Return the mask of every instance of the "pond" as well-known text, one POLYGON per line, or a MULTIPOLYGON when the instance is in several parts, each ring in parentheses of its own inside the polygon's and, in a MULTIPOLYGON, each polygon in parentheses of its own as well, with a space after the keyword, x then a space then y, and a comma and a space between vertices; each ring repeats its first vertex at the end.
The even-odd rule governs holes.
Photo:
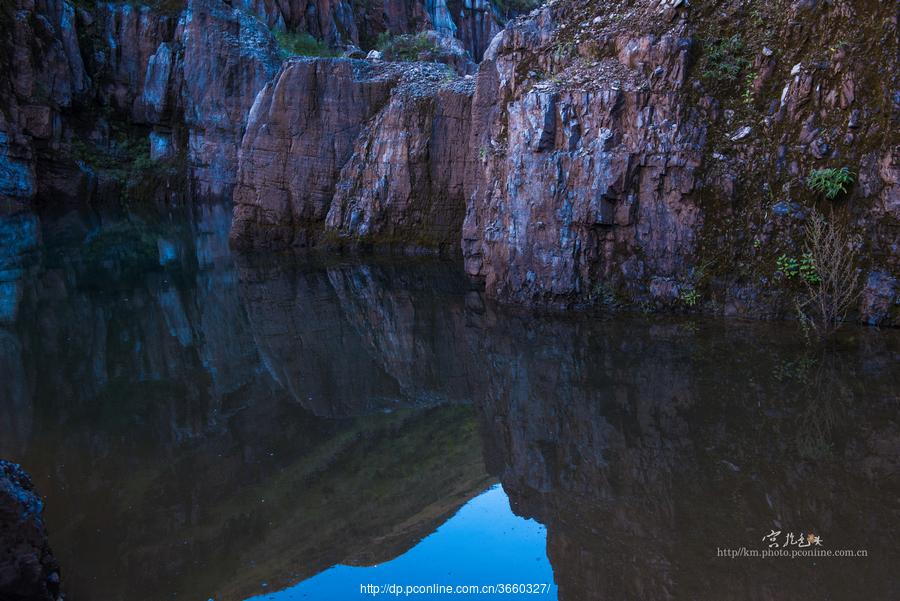
POLYGON ((227 250, 228 206, 204 205, 157 221, 73 213, 49 219, 23 215, 0 222, 0 457, 23 463, 45 498, 45 515, 68 601, 190 599, 356 600, 369 598, 598 599, 898 599, 900 500, 900 335, 849 326, 836 346, 824 350, 807 347, 795 324, 665 316, 542 313, 493 305, 454 263, 434 259, 241 257, 227 250))

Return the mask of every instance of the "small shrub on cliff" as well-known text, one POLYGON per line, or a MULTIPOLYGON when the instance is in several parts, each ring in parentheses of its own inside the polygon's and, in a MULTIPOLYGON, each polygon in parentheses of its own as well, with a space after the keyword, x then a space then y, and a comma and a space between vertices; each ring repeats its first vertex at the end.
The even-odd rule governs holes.
POLYGON ((716 40, 708 44, 705 59, 704 69, 702 74, 703 78, 716 83, 736 83, 742 70, 750 66, 750 61, 744 56, 745 46, 740 36, 736 34, 729 38, 716 40))
POLYGON ((309 56, 324 57, 335 56, 335 52, 324 42, 317 39, 308 33, 276 31, 275 36, 284 57, 297 56, 309 56))
POLYGON ((806 330, 822 338, 829 336, 837 330, 860 295, 861 289, 856 263, 860 239, 852 234, 847 226, 838 222, 833 213, 830 221, 818 212, 813 212, 808 221, 805 230, 806 253, 798 268, 807 292, 806 298, 796 303, 801 322, 806 330))
POLYGON ((81 138, 72 138, 70 148, 72 158, 87 167, 104 173, 114 179, 124 181, 127 177, 131 166, 136 162, 149 160, 149 143, 147 138, 113 125, 111 136, 107 142, 101 143, 81 138))
POLYGON ((497 12, 506 18, 509 19, 522 14, 528 13, 542 4, 544 0, 493 0, 493 4, 497 12))
MULTIPOLYGON (((181 12, 187 4, 187 0, 125 0, 118 3, 127 4, 133 7, 138 8, 145 6, 149 7, 159 14, 175 15, 181 12)), ((75 7, 83 8, 87 10, 93 10, 97 5, 101 3, 101 0, 70 0, 75 7)))
POLYGON ((815 192, 822 193, 828 200, 833 200, 842 194, 846 193, 849 186, 853 183, 855 176, 846 166, 841 168, 825 168, 813 170, 807 178, 807 186, 815 192))
POLYGON ((110 137, 102 142, 84 138, 74 137, 70 142, 70 157, 84 168, 92 170, 98 175, 120 185, 121 199, 126 207, 153 196, 163 182, 167 182, 169 188, 183 176, 186 168, 183 156, 179 155, 159 160, 153 160, 150 156, 150 145, 146 131, 129 127, 118 122, 113 122, 110 127, 110 137))
POLYGON ((810 252, 804 253, 799 262, 799 274, 803 281, 810 285, 815 285, 820 283, 820 279, 814 258, 812 256, 810 252))
POLYGON ((754 101, 753 84, 755 80, 755 76, 752 72, 748 72, 745 76, 745 81, 744 90, 742 94, 742 100, 746 106, 752 106, 754 101))
POLYGON ((620 308, 623 303, 620 299, 614 288, 602 282, 598 282, 591 291, 590 297, 590 301, 597 305, 609 310, 614 310, 620 308))
POLYGON ((424 52, 438 53, 438 49, 434 42, 426 33, 422 32, 414 35, 410 34, 405 34, 394 36, 387 32, 383 32, 379 35, 376 47, 386 60, 413 61, 419 60, 419 55, 424 52))

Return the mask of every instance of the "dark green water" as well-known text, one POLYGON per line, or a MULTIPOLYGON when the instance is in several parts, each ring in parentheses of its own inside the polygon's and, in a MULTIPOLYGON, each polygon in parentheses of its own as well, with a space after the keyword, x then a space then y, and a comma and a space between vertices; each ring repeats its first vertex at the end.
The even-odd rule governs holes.
POLYGON ((233 257, 226 246, 229 211, 223 206, 198 206, 188 214, 148 224, 72 214, 41 222, 29 216, 3 220, 0 232, 0 456, 23 463, 46 498, 46 520, 69 601, 179 599, 366 599, 361 583, 431 584, 542 583, 551 585, 542 594, 477 596, 467 598, 658 600, 899 599, 900 499, 900 336, 850 327, 836 349, 810 351, 793 325, 643 316, 549 315, 500 308, 486 302, 452 262, 379 260, 368 263, 233 257), (768 550, 773 529, 782 548, 789 534, 820 537, 819 551, 864 550, 866 557, 722 557, 721 549, 768 550))

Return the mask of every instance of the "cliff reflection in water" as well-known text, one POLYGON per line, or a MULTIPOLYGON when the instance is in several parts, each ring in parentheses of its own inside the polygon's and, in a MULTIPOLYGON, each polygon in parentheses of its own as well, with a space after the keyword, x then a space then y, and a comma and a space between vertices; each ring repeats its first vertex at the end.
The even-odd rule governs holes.
POLYGON ((70 231, 69 244, 42 248, 28 220, 8 226, 23 229, 18 250, 5 246, 3 310, 0 455, 22 462, 46 497, 51 543, 63 566, 67 599, 241 598, 289 586, 335 565, 379 564, 404 554, 498 477, 516 513, 546 525, 548 553, 561 599, 784 599, 821 591, 824 599, 898 599, 896 526, 900 521, 900 428, 897 421, 900 347, 896 333, 852 330, 853 337, 828 354, 808 354, 787 325, 525 314, 491 307, 451 264, 415 261, 313 264, 307 261, 232 259, 225 243, 230 212, 220 206, 197 206, 190 218, 153 225, 112 223, 71 215, 43 226, 46 241, 70 231), (813 559, 719 559, 716 548, 767 548, 760 539, 771 530, 819 533, 828 549, 867 549, 868 558, 813 559))
POLYGON ((826 599, 900 599, 900 581, 893 572, 899 558, 894 537, 900 518, 900 431, 897 420, 900 385, 896 339, 892 333, 873 339, 863 336, 850 343, 852 350, 808 355, 783 332, 784 327, 722 322, 699 325, 688 323, 643 325, 562 320, 486 317, 480 345, 482 363, 491 367, 477 410, 483 424, 487 471, 498 475, 517 512, 547 525, 549 554, 562 599, 682 599, 741 600, 807 598, 814 590, 826 599), (718 549, 769 549, 762 537, 779 530, 778 543, 783 546, 787 532, 820 534, 826 549, 867 549, 868 558, 770 559, 718 558, 718 549))

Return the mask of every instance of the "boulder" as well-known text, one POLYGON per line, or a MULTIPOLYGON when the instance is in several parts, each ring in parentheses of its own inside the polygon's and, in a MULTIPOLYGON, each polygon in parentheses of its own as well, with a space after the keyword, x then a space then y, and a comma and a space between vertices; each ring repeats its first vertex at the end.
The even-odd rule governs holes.
POLYGON ((30 476, 18 465, 0 459, 0 597, 6 601, 54 601, 59 597, 60 581, 60 568, 48 544, 46 529, 42 517, 43 503, 35 490, 30 476))

